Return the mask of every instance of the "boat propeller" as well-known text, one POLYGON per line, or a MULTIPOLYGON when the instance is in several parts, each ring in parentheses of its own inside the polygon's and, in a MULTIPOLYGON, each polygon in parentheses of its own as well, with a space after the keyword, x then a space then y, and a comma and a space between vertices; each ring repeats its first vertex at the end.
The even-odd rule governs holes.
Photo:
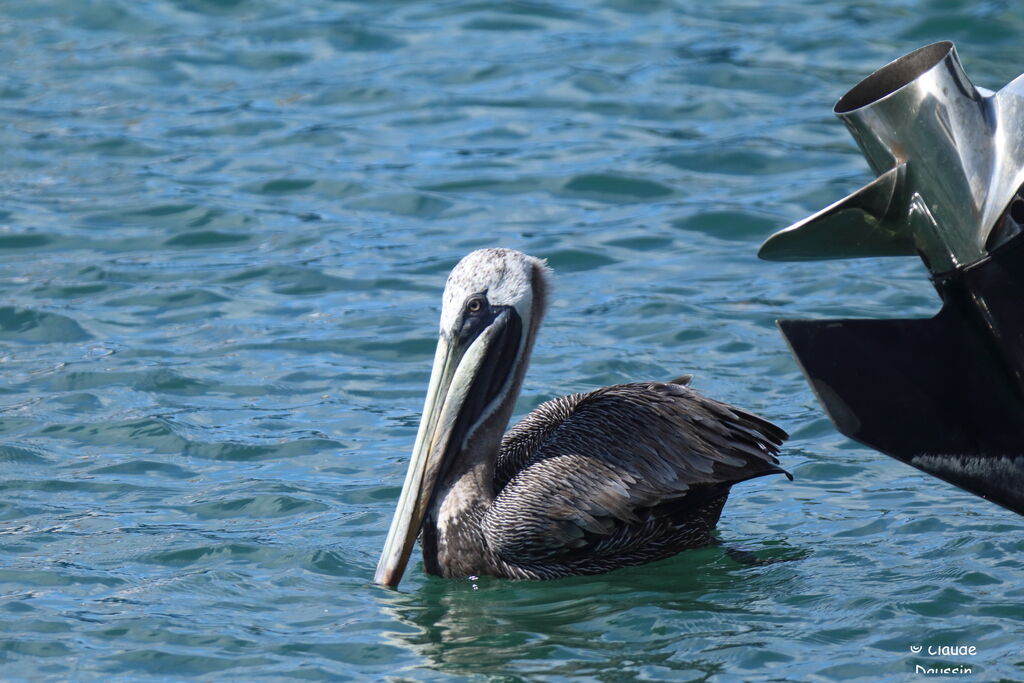
POLYGON ((917 49, 873 73, 842 96, 833 109, 852 134, 877 178, 847 197, 768 238, 759 250, 760 258, 781 261, 919 255, 944 305, 931 319, 780 320, 778 324, 815 393, 840 433, 1022 515, 1024 510, 1024 216, 1024 74, 996 93, 972 85, 951 42, 940 42, 917 49))

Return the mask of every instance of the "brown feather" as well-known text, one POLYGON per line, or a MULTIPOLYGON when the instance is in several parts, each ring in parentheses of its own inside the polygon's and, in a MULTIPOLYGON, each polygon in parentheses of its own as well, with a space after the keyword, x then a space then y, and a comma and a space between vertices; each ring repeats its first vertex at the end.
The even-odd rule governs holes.
POLYGON ((555 399, 538 407, 506 434, 495 467, 495 501, 485 513, 482 525, 487 545, 507 575, 534 578, 596 572, 666 557, 688 547, 707 544, 731 485, 756 477, 786 472, 778 466, 777 449, 788 436, 783 430, 757 416, 703 396, 677 380, 673 383, 631 383, 555 399))

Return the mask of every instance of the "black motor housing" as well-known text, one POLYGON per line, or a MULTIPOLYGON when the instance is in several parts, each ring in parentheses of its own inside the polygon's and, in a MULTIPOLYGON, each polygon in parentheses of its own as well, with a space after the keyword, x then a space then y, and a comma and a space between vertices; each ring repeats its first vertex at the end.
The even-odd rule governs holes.
POLYGON ((821 403, 840 432, 868 446, 1024 515, 1024 234, 1017 234, 978 261, 931 278, 944 303, 939 313, 931 319, 782 321, 778 323, 821 403))

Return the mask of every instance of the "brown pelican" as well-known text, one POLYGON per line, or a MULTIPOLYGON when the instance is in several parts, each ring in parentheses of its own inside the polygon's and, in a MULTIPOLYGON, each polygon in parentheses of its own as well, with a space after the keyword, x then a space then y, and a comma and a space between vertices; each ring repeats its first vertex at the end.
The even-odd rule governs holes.
POLYGON ((467 255, 450 273, 443 296, 439 338, 423 413, 404 485, 375 576, 377 584, 397 586, 419 534, 427 572, 446 577, 488 575, 517 579, 542 579, 598 573, 668 557, 682 550, 711 543, 711 534, 733 484, 767 474, 784 473, 775 457, 787 433, 762 418, 700 395, 686 385, 689 379, 623 384, 554 399, 538 407, 502 437, 521 387, 546 302, 550 271, 542 261, 510 249, 482 249, 467 255))

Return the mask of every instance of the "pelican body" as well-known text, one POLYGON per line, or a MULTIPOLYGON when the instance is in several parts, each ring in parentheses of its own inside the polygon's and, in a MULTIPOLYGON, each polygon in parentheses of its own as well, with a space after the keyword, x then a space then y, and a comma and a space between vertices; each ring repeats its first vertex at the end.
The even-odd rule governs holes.
POLYGON ((443 577, 494 576, 515 579, 543 579, 598 573, 668 557, 682 550, 708 544, 732 484, 768 474, 784 473, 775 457, 787 433, 758 416, 702 396, 687 386, 688 379, 622 384, 544 402, 503 436, 520 390, 547 298, 551 273, 542 261, 510 249, 483 249, 469 254, 451 272, 444 292, 438 344, 423 413, 402 493, 375 574, 376 583, 395 588, 401 579, 416 538, 420 536, 426 571, 443 577))

